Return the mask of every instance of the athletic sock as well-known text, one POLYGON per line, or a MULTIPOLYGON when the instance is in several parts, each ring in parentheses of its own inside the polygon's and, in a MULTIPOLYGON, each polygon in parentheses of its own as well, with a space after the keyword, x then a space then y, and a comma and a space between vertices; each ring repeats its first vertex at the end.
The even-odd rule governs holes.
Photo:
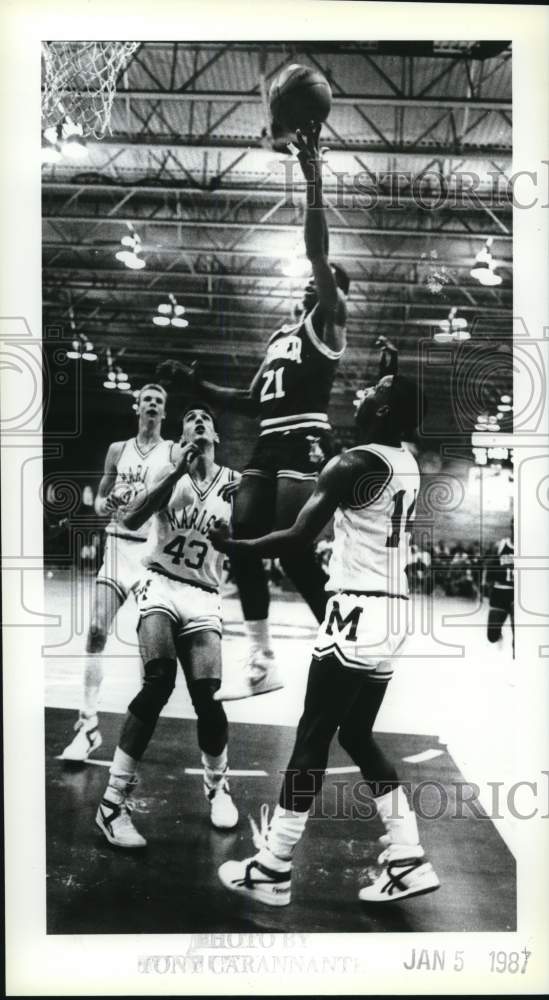
POLYGON ((93 716, 97 714, 101 686, 103 678, 103 670, 102 659, 100 655, 89 655, 86 663, 84 675, 83 707, 82 714, 89 716, 93 716))
POLYGON ((218 786, 223 780, 228 769, 228 751, 226 746, 221 753, 217 756, 202 752, 201 758, 204 769, 204 786, 206 793, 210 792, 218 786))
POLYGON ((272 651, 272 645, 270 631, 269 618, 259 620, 246 620, 244 622, 250 645, 251 652, 261 651, 262 652, 272 651))
POLYGON ((105 793, 105 797, 116 804, 120 804, 125 798, 131 785, 135 782, 138 762, 119 747, 117 746, 109 773, 109 782, 105 793))
POLYGON ((397 845, 419 847, 419 837, 415 813, 410 808, 404 789, 399 785, 394 789, 375 799, 377 809, 391 843, 397 845))
POLYGON ((83 723, 86 730, 95 728, 98 724, 98 719, 96 710, 88 710, 87 708, 79 710, 79 718, 83 723))
POLYGON ((304 831, 310 811, 299 812, 285 809, 277 804, 269 825, 265 846, 260 849, 258 857, 259 862, 278 871, 283 870, 288 870, 291 866, 294 851, 304 831))

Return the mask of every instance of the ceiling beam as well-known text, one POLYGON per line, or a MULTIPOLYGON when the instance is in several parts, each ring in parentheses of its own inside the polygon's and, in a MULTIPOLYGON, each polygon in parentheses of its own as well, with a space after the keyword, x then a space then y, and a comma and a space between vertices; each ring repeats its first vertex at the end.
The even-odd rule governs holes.
MULTIPOLYGON (((496 183, 493 193, 488 192, 484 197, 476 190, 470 192, 458 184, 454 187, 450 184, 442 190, 433 189, 432 179, 415 185, 415 177, 409 177, 409 184, 416 192, 416 196, 402 193, 400 184, 393 193, 381 193, 373 184, 371 188, 340 184, 338 180, 331 186, 329 173, 323 184, 324 190, 336 190, 339 207, 355 207, 358 199, 373 199, 373 204, 364 205, 359 202, 357 208, 370 210, 378 205, 397 207, 404 205, 424 210, 430 198, 438 209, 443 208, 442 195, 448 200, 450 208, 457 209, 462 207, 472 211, 492 209, 511 212, 513 207, 510 190, 496 183), (340 206, 340 197, 352 199, 353 205, 340 206), (421 205, 417 202, 421 195, 421 205)), ((42 192, 74 192, 70 200, 62 206, 64 210, 81 195, 97 191, 106 197, 111 193, 151 194, 161 197, 166 193, 187 194, 193 197, 197 195, 216 202, 223 197, 240 197, 252 194, 258 202, 279 199, 284 184, 257 187, 248 185, 233 187, 221 187, 214 190, 188 184, 176 184, 164 181, 160 184, 126 184, 91 182, 83 183, 80 178, 76 181, 43 180, 42 192)), ((296 180, 291 193, 305 194, 306 183, 296 180)), ((384 177, 378 180, 383 183, 384 177)))
MULTIPOLYGON (((360 247, 353 250, 339 250, 335 256, 340 260, 360 261, 375 263, 381 263, 390 267, 401 264, 410 264, 427 268, 444 266, 458 270, 471 269, 474 257, 470 256, 452 258, 448 257, 422 261, 418 259, 417 254, 403 255, 375 255, 360 247)), ((227 249, 198 247, 185 245, 185 253, 206 256, 215 255, 219 257, 241 257, 280 261, 281 256, 280 250, 254 249, 227 249)), ((99 243, 85 243, 74 241, 68 242, 45 240, 42 243, 42 250, 49 250, 71 252, 75 250, 86 251, 96 254, 103 252, 112 256, 114 248, 119 246, 115 240, 99 243)), ((173 246, 151 247, 145 245, 143 250, 161 256, 181 255, 181 248, 173 246)), ((498 262, 504 267, 512 269, 512 259, 504 259, 498 253, 498 262)), ((418 233, 417 235, 432 235, 429 233, 418 233)), ((461 234, 473 237, 478 234, 461 234)), ((120 274, 124 274, 124 270, 120 269, 120 274)), ((256 277, 261 277, 258 271, 256 277)))
MULTIPOLYGON (((245 291, 240 293, 203 290, 205 291, 183 291, 180 296, 181 300, 196 299, 219 299, 225 301, 257 299, 263 301, 277 301, 299 299, 299 294, 291 296, 285 290, 272 292, 267 294, 257 293, 251 296, 245 291)), ((349 295, 346 301, 350 303, 358 303, 365 307, 398 308, 405 306, 414 309, 437 309, 440 313, 449 308, 449 303, 442 301, 389 300, 385 297, 375 299, 365 295, 349 295)), ((132 300, 143 297, 152 297, 157 299, 163 294, 169 294, 159 289, 150 289, 133 286, 121 287, 113 283, 107 286, 92 283, 70 282, 70 290, 85 291, 101 294, 105 292, 132 296, 132 300)), ((496 316, 507 317, 512 315, 512 307, 508 308, 486 303, 485 304, 459 305, 459 312, 487 313, 496 316)), ((54 283, 47 280, 42 284, 45 291, 67 289, 67 282, 54 283)), ((105 309, 119 305, 126 309, 125 304, 118 303, 116 299, 105 300, 101 307, 105 309)), ((142 311, 134 305, 129 305, 129 312, 142 311)), ((350 315, 350 319, 357 319, 361 317, 350 315)), ((222 315, 230 315, 224 309, 222 315)), ((421 291, 421 285, 414 286, 421 291)), ((247 308, 243 315, 248 315, 247 308)), ((186 311, 193 312, 192 307, 186 311)), ((145 311, 151 314, 150 309, 145 311)))
MULTIPOLYGON (((101 217, 91 214, 74 214, 66 215, 44 214, 43 221, 82 224, 110 225, 117 223, 124 225, 177 227, 183 229, 219 230, 223 231, 249 229, 253 226, 254 230, 295 234, 302 232, 302 224, 245 221, 220 221, 206 219, 183 219, 172 216, 168 218, 144 218, 137 215, 125 215, 117 217, 101 217)), ((490 230, 485 229, 473 231, 456 229, 414 229, 393 227, 345 226, 329 225, 330 234, 349 235, 389 236, 399 238, 407 237, 429 239, 434 238, 451 239, 486 239, 491 236, 500 240, 512 242, 512 233, 503 233, 497 228, 490 230)), ((211 247, 202 249, 206 253, 217 253, 217 248, 211 247)), ((249 254, 253 252, 252 248, 247 248, 249 254)))
MULTIPOLYGON (((222 136, 211 137, 206 140, 201 136, 180 135, 176 137, 162 136, 157 134, 133 135, 115 133, 99 141, 90 136, 87 140, 88 146, 98 146, 102 148, 126 149, 137 146, 145 150, 164 150, 192 148, 199 151, 210 149, 214 150, 231 149, 241 154, 260 149, 273 156, 273 151, 265 147, 262 139, 251 136, 245 138, 222 136)), ((411 143, 392 143, 388 146, 380 142, 343 142, 330 140, 329 147, 331 152, 389 154, 403 156, 453 156, 470 160, 499 158, 510 161, 512 152, 510 144, 494 145, 490 144, 483 147, 477 144, 468 146, 457 143, 427 143, 418 147, 411 143)))
MULTIPOLYGON (((466 96, 411 96, 352 93, 339 93, 332 97, 332 106, 358 105, 376 107, 385 107, 422 108, 429 107, 453 109, 466 108, 512 112, 512 103, 510 99, 502 98, 475 98, 466 96)), ((133 88, 125 89, 118 87, 114 95, 114 100, 124 100, 129 97, 141 100, 160 101, 208 102, 223 103, 239 102, 245 104, 262 104, 262 97, 259 92, 237 91, 198 90, 183 92, 164 90, 133 88)), ((79 92, 72 90, 60 91, 60 96, 74 96, 79 92)))
MULTIPOLYGON (((231 283, 239 281, 263 281, 267 283, 276 282, 275 296, 282 294, 290 294, 295 287, 296 280, 278 273, 225 273, 221 272, 212 274, 199 272, 155 270, 147 267, 146 272, 147 277, 171 277, 195 282, 201 279, 205 280, 213 277, 214 281, 231 283)), ((119 268, 69 267, 57 266, 51 267, 46 263, 43 270, 62 286, 67 280, 60 275, 75 275, 90 276, 94 283, 105 277, 109 279, 129 279, 131 273, 119 268)), ((371 278, 363 275, 350 276, 353 286, 417 289, 419 291, 426 291, 425 286, 419 281, 371 278)), ((470 290, 476 292, 492 292, 491 288, 481 285, 476 281, 452 286, 458 290, 470 290)), ((136 281, 130 285, 121 286, 118 281, 111 281, 109 286, 116 290, 126 290, 135 293, 140 287, 140 276, 136 273, 136 281)), ((173 288, 166 289, 156 288, 157 294, 166 294, 173 293, 173 288)), ((512 293, 512 286, 498 286, 498 291, 512 293)), ((253 293, 259 295, 270 295, 274 293, 253 289, 253 293)), ((202 292, 193 292, 192 294, 210 294, 209 290, 202 292)), ((182 288, 181 295, 191 294, 182 288)), ((247 290, 241 294, 250 295, 247 290)), ((348 297, 353 301, 353 294, 348 297)))

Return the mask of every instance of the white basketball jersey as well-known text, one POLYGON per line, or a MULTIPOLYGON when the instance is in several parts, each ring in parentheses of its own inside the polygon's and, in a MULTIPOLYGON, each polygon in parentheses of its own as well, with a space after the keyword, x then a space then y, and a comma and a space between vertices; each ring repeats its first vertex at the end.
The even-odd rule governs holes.
POLYGON ((370 451, 382 459, 387 468, 387 476, 381 490, 372 502, 367 498, 369 484, 365 483, 363 503, 360 494, 360 482, 357 486, 356 504, 338 508, 334 517, 334 540, 326 589, 330 591, 354 591, 405 596, 408 592, 405 568, 409 560, 409 540, 420 483, 418 466, 411 452, 404 447, 393 447, 377 444, 367 444, 350 451, 370 451))
POLYGON ((187 472, 177 483, 166 508, 153 515, 149 543, 143 558, 144 565, 171 578, 200 586, 207 590, 218 591, 225 556, 214 549, 208 537, 208 529, 218 517, 229 522, 232 513, 231 497, 237 488, 240 476, 231 469, 220 467, 214 478, 203 490, 187 472))
POLYGON ((160 440, 157 444, 145 451, 140 450, 136 437, 125 441, 116 466, 116 479, 112 491, 118 499, 122 501, 120 506, 114 513, 106 529, 107 533, 120 537, 143 541, 147 539, 151 521, 150 519, 136 530, 130 530, 120 523, 124 510, 141 492, 150 487, 160 472, 171 464, 172 440, 160 440))

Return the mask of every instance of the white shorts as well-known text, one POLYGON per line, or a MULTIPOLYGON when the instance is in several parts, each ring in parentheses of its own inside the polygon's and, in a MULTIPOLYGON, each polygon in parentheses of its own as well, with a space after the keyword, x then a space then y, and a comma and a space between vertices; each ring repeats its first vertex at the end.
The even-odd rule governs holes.
POLYGON ((118 537, 111 535, 107 535, 103 561, 96 578, 96 582, 109 586, 116 591, 122 601, 126 600, 130 593, 135 590, 145 571, 142 560, 146 546, 145 542, 135 541, 118 537))
POLYGON ((393 673, 392 659, 403 644, 407 634, 407 615, 408 601, 397 597, 379 596, 341 592, 334 595, 329 599, 324 620, 320 626, 313 653, 318 660, 333 654, 346 667, 361 669, 369 673, 373 680, 388 681, 393 673))
POLYGON ((189 635, 201 631, 214 631, 222 636, 222 609, 220 595, 191 584, 175 580, 153 570, 146 569, 136 595, 140 619, 156 613, 166 614, 174 623, 177 636, 189 635))

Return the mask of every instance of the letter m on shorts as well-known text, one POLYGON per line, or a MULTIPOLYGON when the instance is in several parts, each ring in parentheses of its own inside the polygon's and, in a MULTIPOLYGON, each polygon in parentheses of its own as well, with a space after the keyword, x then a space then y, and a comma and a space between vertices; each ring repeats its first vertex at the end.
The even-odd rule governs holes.
POLYGON ((338 601, 334 599, 327 624, 325 630, 326 635, 332 636, 334 624, 339 634, 348 629, 345 639, 349 642, 355 642, 357 633, 358 624, 364 609, 360 606, 355 606, 343 620, 338 601))

